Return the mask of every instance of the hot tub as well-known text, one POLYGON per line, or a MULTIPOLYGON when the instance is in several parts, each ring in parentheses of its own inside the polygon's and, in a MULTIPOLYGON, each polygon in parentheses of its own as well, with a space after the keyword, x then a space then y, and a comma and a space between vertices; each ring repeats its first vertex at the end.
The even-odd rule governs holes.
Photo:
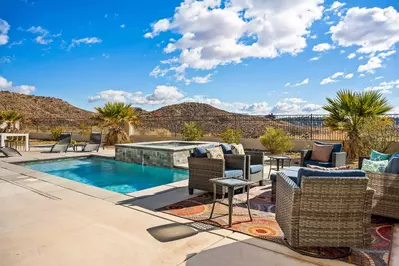
POLYGON ((216 142, 190 141, 156 141, 154 142, 144 142, 125 144, 119 144, 115 145, 116 155, 115 159, 119 161, 136 163, 146 165, 150 165, 170 168, 181 167, 188 164, 187 158, 196 146, 220 145, 216 142))

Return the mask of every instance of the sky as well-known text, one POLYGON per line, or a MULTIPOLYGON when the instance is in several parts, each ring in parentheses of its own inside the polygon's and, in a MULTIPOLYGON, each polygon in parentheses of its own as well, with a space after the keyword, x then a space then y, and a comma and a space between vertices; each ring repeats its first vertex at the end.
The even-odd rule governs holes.
POLYGON ((288 114, 321 113, 327 97, 334 97, 339 89, 348 89, 356 91, 371 90, 381 91, 394 108, 393 112, 399 113, 399 59, 396 51, 399 45, 399 0, 340 1, 306 0, 192 0, 114 1, 74 0, 64 1, 42 0, 2 0, 0 4, 0 89, 27 94, 60 98, 78 107, 90 110, 109 101, 125 102, 149 110, 153 110, 165 105, 189 101, 207 103, 219 108, 236 112, 252 114, 288 114))

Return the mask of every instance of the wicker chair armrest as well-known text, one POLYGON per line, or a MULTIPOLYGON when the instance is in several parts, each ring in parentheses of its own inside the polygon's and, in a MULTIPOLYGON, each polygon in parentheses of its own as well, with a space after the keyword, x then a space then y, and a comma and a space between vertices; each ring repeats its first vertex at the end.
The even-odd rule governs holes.
POLYGON ((276 220, 284 233, 284 235, 289 243, 295 247, 298 243, 299 220, 300 206, 300 188, 289 178, 282 172, 277 172, 276 199, 276 220))
POLYGON ((332 163, 334 167, 344 166, 346 165, 346 161, 347 153, 345 152, 334 152, 336 153, 332 153, 332 163))
POLYGON ((368 156, 360 156, 358 162, 358 168, 361 169, 362 168, 363 160, 366 159, 370 159, 370 157, 368 156))
POLYGON ((247 158, 247 164, 249 160, 250 165, 261 164, 263 165, 264 163, 265 157, 263 152, 246 152, 247 158))
POLYGON ((300 166, 304 166, 304 162, 307 160, 310 160, 312 152, 312 150, 301 150, 300 153, 300 166))
POLYGON ((205 169, 219 171, 224 171, 225 165, 225 164, 224 160, 220 159, 201 158, 193 157, 188 157, 189 170, 190 169, 205 169))
POLYGON ((245 173, 246 161, 246 155, 233 155, 227 154, 229 155, 224 155, 225 161, 225 167, 228 168, 234 168, 243 170, 244 174, 245 173))

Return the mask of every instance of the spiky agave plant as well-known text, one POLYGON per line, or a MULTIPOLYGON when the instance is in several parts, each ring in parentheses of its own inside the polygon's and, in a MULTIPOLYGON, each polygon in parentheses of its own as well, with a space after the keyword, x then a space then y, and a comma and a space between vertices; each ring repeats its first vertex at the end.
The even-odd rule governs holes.
POLYGON ((378 91, 369 91, 355 92, 348 90, 340 90, 334 99, 328 97, 327 100, 328 104, 322 107, 329 113, 325 120, 325 125, 331 129, 345 132, 347 135, 347 139, 346 144, 348 156, 349 158, 353 159, 357 158, 359 152, 361 129, 367 119, 373 119, 388 112, 393 109, 388 103, 387 99, 378 91))
POLYGON ((111 145, 127 142, 129 138, 128 134, 124 131, 124 123, 127 122, 138 123, 138 113, 135 109, 131 107, 131 104, 127 104, 115 102, 108 102, 102 107, 95 107, 95 109, 98 113, 98 116, 95 117, 96 122, 103 127, 108 127, 108 132, 105 138, 106 144, 111 145))

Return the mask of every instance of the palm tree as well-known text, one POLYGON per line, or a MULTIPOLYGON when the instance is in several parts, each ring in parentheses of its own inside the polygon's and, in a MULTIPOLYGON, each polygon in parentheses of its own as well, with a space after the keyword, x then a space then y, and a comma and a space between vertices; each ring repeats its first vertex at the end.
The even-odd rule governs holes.
POLYGON ((6 111, 2 111, 0 114, 0 124, 1 126, 4 122, 5 123, 5 127, 1 130, 4 132, 7 132, 12 130, 15 129, 15 124, 23 118, 23 116, 19 113, 13 110, 10 110, 6 111))
POLYGON ((334 130, 339 130, 345 132, 347 135, 347 148, 348 158, 355 159, 358 155, 360 144, 360 140, 361 128, 368 119, 373 119, 390 111, 392 108, 388 103, 387 99, 379 92, 375 91, 371 91, 355 92, 347 90, 338 91, 335 99, 327 98, 328 104, 322 108, 330 113, 328 115, 325 119, 325 125, 334 130))
POLYGON ((124 123, 128 122, 137 124, 139 120, 138 117, 138 113, 135 109, 131 107, 131 104, 127 104, 114 102, 108 102, 102 107, 95 107, 95 109, 99 114, 95 119, 98 123, 100 125, 104 127, 108 127, 108 132, 105 138, 105 140, 108 145, 112 145, 129 141, 129 137, 124 128, 124 123))

